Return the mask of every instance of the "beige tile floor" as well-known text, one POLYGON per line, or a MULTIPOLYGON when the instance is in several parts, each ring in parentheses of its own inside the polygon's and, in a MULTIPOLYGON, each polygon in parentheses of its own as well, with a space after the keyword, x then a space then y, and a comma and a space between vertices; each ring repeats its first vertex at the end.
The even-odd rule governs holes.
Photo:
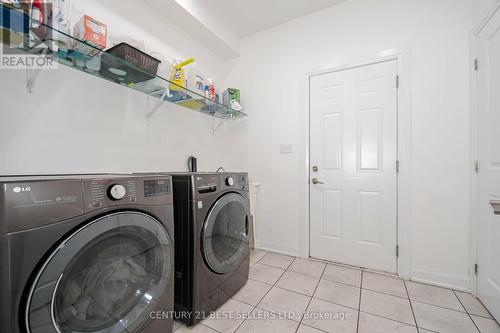
POLYGON ((500 333, 500 327, 480 302, 470 294, 408 281, 404 281, 395 277, 318 261, 307 260, 253 249, 251 256, 250 279, 243 289, 221 307, 217 312, 232 314, 226 319, 207 319, 192 328, 176 323, 174 327, 175 333, 191 332, 198 333, 238 332, 273 333, 319 333, 323 332, 350 333, 500 333))

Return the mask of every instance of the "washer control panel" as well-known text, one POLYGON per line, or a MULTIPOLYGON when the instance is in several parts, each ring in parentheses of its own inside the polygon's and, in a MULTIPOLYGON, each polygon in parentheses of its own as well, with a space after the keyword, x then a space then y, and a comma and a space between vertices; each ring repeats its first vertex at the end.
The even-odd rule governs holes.
POLYGON ((172 177, 167 175, 147 175, 143 176, 125 175, 55 175, 53 176, 32 176, 0 177, 0 215, 3 223, 0 223, 0 235, 39 227, 56 223, 90 212, 118 209, 140 209, 145 206, 164 206, 173 204, 172 189, 172 177))
POLYGON ((86 180, 83 185, 84 189, 84 207, 86 211, 96 210, 102 208, 136 204, 145 205, 162 205, 172 203, 171 178, 168 176, 154 176, 152 177, 109 178, 86 180))
POLYGON ((127 192, 125 186, 124 186, 120 184, 113 184, 108 187, 108 197, 112 200, 116 200, 114 201, 120 200, 124 198, 127 192))
POLYGON ((156 179, 154 180, 144 180, 144 196, 147 197, 154 197, 166 195, 171 194, 171 180, 169 179, 156 179))
POLYGON ((233 177, 230 176, 226 178, 225 183, 226 181, 226 186, 232 187, 233 185, 234 187, 234 181, 233 177))

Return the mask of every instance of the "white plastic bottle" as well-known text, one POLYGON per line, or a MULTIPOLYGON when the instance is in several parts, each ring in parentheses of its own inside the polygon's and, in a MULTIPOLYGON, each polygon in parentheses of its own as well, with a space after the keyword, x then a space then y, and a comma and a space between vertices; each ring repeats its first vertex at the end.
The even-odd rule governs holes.
POLYGON ((205 76, 199 69, 195 63, 189 68, 187 76, 187 88, 192 91, 198 94, 203 96, 205 91, 205 86, 207 83, 205 76))

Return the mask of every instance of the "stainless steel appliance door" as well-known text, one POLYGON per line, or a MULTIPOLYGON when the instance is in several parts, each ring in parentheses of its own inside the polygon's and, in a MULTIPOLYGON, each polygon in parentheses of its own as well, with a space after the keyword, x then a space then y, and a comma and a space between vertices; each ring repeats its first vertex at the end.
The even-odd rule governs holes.
POLYGON ((213 205, 208 214, 203 227, 202 246, 204 258, 209 267, 215 272, 221 274, 225 274, 234 270, 245 257, 249 255, 249 239, 248 235, 249 227, 250 209, 248 199, 237 193, 230 193, 223 196, 213 205))

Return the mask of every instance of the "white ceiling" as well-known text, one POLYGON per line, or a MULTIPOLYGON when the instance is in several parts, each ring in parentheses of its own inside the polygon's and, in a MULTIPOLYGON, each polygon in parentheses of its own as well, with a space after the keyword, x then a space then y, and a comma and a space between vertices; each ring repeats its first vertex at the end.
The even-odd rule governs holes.
POLYGON ((241 38, 289 21, 341 3, 348 0, 142 0, 143 3, 187 33, 224 59, 230 59, 239 56, 239 47, 241 38))
POLYGON ((204 9, 209 8, 230 28, 235 32, 238 37, 243 37, 286 22, 338 4, 347 0, 196 0, 204 9))

